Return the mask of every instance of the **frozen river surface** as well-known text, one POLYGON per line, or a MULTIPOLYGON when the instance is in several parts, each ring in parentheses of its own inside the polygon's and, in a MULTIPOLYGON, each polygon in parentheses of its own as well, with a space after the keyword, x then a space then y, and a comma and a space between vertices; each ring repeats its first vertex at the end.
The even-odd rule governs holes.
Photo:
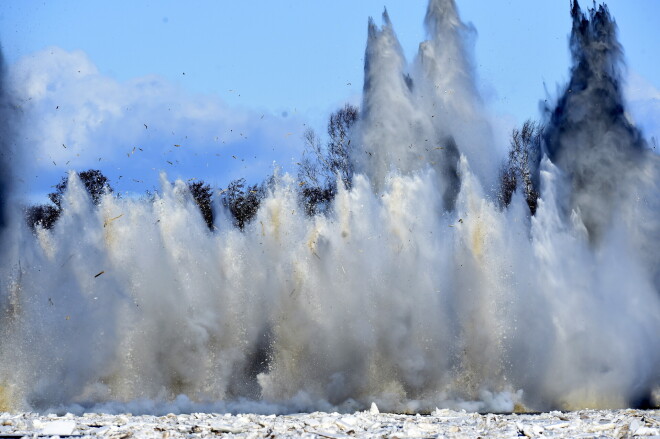
POLYGON ((538 414, 517 414, 505 415, 468 413, 448 410, 437 410, 428 416, 379 413, 376 406, 369 411, 350 414, 320 413, 268 416, 249 414, 236 415, 197 413, 183 415, 147 416, 88 414, 77 416, 70 414, 59 417, 54 415, 44 416, 30 413, 16 414, 0 413, 0 437, 40 436, 130 438, 185 438, 218 436, 244 438, 275 438, 296 437, 319 438, 426 438, 430 437, 465 438, 561 437, 584 438, 660 437, 660 410, 588 410, 573 412, 553 412, 538 414))

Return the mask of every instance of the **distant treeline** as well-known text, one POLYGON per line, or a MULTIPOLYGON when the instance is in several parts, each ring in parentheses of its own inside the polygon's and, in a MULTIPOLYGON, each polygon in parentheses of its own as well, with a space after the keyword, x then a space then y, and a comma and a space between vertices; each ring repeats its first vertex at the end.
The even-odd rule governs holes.
MULTIPOLYGON (((297 170, 299 202, 309 216, 325 213, 336 195, 339 183, 349 190, 352 186, 354 167, 351 158, 351 130, 359 118, 359 108, 348 104, 330 115, 327 128, 328 137, 324 141, 312 128, 303 133, 304 149, 297 170)), ((531 214, 535 213, 539 194, 533 170, 540 158, 543 126, 528 120, 520 129, 513 129, 508 157, 501 166, 498 200, 502 208, 508 206, 516 189, 522 191, 531 214)), ((188 189, 210 231, 214 229, 213 197, 219 197, 220 203, 231 215, 234 225, 241 230, 254 218, 273 181, 272 175, 258 184, 248 185, 244 178, 231 181, 226 188, 213 188, 203 181, 188 182, 188 189)), ((37 228, 52 229, 63 212, 62 198, 67 188, 68 176, 64 176, 48 196, 50 203, 27 206, 24 217, 33 231, 37 228)), ((78 174, 93 203, 98 206, 104 194, 116 194, 109 180, 99 169, 89 169, 78 174)))

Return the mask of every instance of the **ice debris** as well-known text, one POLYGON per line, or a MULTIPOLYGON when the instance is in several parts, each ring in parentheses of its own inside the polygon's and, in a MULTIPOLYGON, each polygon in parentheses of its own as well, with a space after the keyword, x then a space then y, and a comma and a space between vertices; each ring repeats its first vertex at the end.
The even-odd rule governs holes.
POLYGON ((521 437, 535 438, 570 437, 647 437, 660 436, 660 410, 586 410, 574 412, 554 412, 535 414, 482 414, 448 410, 436 410, 430 415, 411 415, 380 413, 375 403, 370 410, 348 414, 314 412, 305 414, 275 415, 197 413, 159 416, 148 415, 134 416, 128 414, 114 415, 87 413, 80 416, 67 415, 60 417, 53 415, 43 416, 33 413, 0 413, 0 437, 29 436, 45 437, 49 436, 90 438, 99 437, 115 439, 134 437, 145 438, 198 438, 218 435, 236 438, 280 438, 297 437, 334 439, 353 437, 363 438, 478 437, 500 438, 521 437))

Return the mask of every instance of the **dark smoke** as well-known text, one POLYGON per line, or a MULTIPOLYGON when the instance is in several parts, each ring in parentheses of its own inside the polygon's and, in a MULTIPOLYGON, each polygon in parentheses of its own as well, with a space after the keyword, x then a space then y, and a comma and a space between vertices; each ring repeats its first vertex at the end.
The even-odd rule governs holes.
POLYGON ((595 243, 610 223, 612 214, 619 201, 629 192, 631 181, 640 170, 646 144, 640 132, 627 118, 624 109, 621 81, 623 51, 617 39, 617 27, 606 5, 590 8, 586 14, 581 11, 578 1, 574 0, 571 12, 573 23, 570 44, 573 66, 571 70, 571 79, 551 114, 545 135, 546 154, 558 167, 568 174, 573 186, 571 208, 579 212, 588 231, 591 243, 595 243))
POLYGON ((461 186, 460 173, 459 174, 458 164, 460 160, 460 152, 453 137, 450 136, 444 143, 443 158, 442 174, 446 181, 446 186, 443 195, 443 203, 446 210, 450 211, 454 211, 457 199, 459 195, 461 186))
MULTIPOLYGON (((573 65, 570 80, 553 111, 549 111, 549 119, 545 133, 545 153, 564 172, 572 187, 567 208, 577 212, 587 230, 591 245, 598 246, 603 243, 604 236, 617 228, 620 222, 626 222, 631 229, 625 240, 636 249, 634 256, 650 274, 650 282, 660 294, 660 255, 657 249, 660 242, 660 225, 657 218, 657 210, 660 205, 660 159, 650 151, 642 133, 626 115, 622 88, 623 50, 617 39, 617 26, 606 5, 595 6, 583 14, 577 0, 573 1, 571 11, 573 22, 570 44, 573 65)), ((647 381, 640 381, 628 399, 631 406, 649 405, 653 386, 657 386, 659 377, 656 371, 647 381)), ((643 288, 640 283, 619 292, 629 296, 634 289, 643 288)))

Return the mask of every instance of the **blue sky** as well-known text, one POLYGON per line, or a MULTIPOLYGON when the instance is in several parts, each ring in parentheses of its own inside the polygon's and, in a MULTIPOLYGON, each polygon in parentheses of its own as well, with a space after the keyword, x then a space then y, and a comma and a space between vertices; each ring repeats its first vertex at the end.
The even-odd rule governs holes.
MULTIPOLYGON (((360 103, 367 18, 372 15, 378 23, 385 5, 407 56, 411 60, 424 38, 423 22, 426 0, 336 0, 331 2, 311 0, 255 1, 131 1, 95 2, 79 0, 47 1, 5 0, 0 11, 0 38, 7 63, 26 87, 25 113, 32 129, 25 134, 28 163, 34 168, 29 190, 43 192, 71 167, 82 168, 99 167, 125 190, 138 191, 154 186, 159 169, 167 170, 170 177, 202 178, 218 186, 243 175, 254 182, 272 166, 273 159, 287 168, 297 159, 303 130, 310 125, 322 132, 329 113, 346 102, 360 103)), ((555 96, 557 86, 567 80, 569 64, 567 38, 570 28, 569 0, 514 0, 506 1, 458 0, 461 17, 476 27, 475 61, 479 86, 503 133, 527 117, 538 117, 539 100, 555 96)), ((609 0, 608 5, 618 24, 630 75, 631 110, 649 134, 659 135, 660 33, 657 24, 660 11, 659 0, 609 0)))

